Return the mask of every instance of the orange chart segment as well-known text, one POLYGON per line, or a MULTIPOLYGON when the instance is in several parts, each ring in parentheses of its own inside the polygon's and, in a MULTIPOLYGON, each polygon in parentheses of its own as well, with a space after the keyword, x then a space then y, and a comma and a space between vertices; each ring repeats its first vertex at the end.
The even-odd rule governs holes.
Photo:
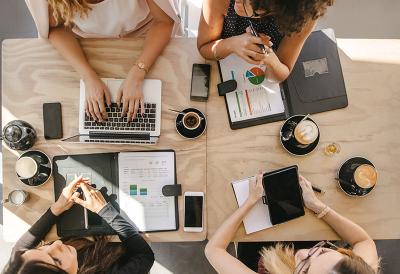
POLYGON ((261 68, 257 67, 252 67, 252 68, 246 71, 246 77, 252 85, 259 85, 263 82, 265 78, 265 74, 263 70, 261 68))

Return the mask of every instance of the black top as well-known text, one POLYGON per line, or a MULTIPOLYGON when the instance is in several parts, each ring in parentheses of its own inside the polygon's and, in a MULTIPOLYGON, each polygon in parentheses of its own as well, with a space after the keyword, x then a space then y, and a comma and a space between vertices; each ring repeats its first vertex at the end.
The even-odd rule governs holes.
MULTIPOLYGON (((113 229, 114 229, 125 248, 125 252, 110 268, 107 272, 109 274, 143 274, 149 272, 154 262, 154 254, 147 242, 143 239, 137 230, 123 218, 115 208, 109 203, 98 213, 113 229)), ((55 224, 58 217, 53 214, 49 208, 41 217, 16 243, 12 251, 11 257, 3 271, 6 271, 7 267, 14 259, 16 251, 22 251, 35 248, 46 235, 54 224, 55 224)), ((78 254, 78 262, 82 261, 80 257, 83 254, 78 254)))
POLYGON ((228 38, 234 36, 240 35, 246 32, 246 28, 249 27, 249 21, 250 19, 255 29, 259 33, 263 33, 271 37, 271 41, 273 44, 272 48, 276 51, 283 37, 279 30, 278 26, 276 25, 273 17, 269 16, 265 18, 252 18, 244 17, 240 16, 236 13, 234 8, 235 0, 230 0, 229 8, 228 9, 227 14, 224 18, 223 27, 221 35, 222 39, 228 38))

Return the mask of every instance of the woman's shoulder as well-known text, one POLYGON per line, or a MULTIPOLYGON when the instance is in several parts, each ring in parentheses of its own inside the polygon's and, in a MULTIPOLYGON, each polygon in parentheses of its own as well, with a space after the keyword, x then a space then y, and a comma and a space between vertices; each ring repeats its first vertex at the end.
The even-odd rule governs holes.
POLYGON ((230 5, 230 2, 234 0, 203 0, 203 11, 205 10, 209 10, 213 12, 214 13, 223 14, 221 15, 226 15, 227 12, 230 5))

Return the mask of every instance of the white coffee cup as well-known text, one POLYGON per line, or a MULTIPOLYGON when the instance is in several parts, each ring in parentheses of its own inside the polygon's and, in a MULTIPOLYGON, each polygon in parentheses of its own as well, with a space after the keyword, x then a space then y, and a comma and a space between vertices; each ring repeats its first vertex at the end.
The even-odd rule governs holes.
POLYGON ((27 201, 29 197, 29 193, 23 190, 17 189, 12 191, 8 194, 8 198, 7 198, 1 202, 1 204, 10 203, 16 206, 20 206, 21 205, 27 201))
POLYGON ((191 111, 192 112, 187 112, 184 116, 182 120, 183 125, 186 129, 190 130, 194 130, 198 128, 199 127, 201 123, 201 119, 202 119, 198 113, 191 111))
POLYGON ((308 145, 313 143, 318 138, 319 134, 319 130, 317 126, 313 121, 309 120, 304 120, 299 123, 296 127, 294 131, 294 136, 297 142, 298 142, 303 145, 308 145))
POLYGON ((38 165, 36 161, 32 158, 27 156, 26 157, 22 157, 17 160, 15 168, 17 173, 20 177, 24 179, 28 179, 32 178, 37 175, 38 171, 38 165))

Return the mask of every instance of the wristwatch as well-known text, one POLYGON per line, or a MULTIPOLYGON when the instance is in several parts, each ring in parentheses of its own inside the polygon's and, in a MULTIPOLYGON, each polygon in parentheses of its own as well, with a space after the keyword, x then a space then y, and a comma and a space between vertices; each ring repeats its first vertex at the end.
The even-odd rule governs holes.
POLYGON ((144 70, 147 74, 149 71, 149 70, 147 66, 146 66, 144 62, 140 61, 136 62, 135 64, 139 69, 144 70))

